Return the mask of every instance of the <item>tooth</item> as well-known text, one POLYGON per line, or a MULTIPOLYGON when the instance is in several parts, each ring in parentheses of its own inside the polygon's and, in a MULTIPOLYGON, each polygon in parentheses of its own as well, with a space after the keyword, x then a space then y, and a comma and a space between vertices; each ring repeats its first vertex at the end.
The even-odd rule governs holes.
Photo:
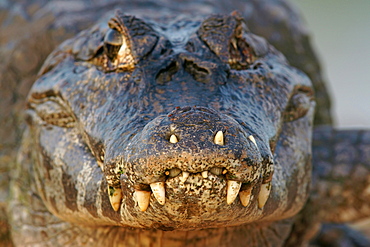
POLYGON ((183 170, 182 175, 180 178, 181 183, 185 183, 190 174, 188 173, 190 172, 186 172, 184 171, 183 170))
POLYGON ((143 191, 135 190, 135 194, 137 202, 139 207, 142 212, 146 211, 148 207, 150 202, 150 198, 151 192, 147 191, 143 191))
POLYGON ((224 135, 222 131, 218 131, 215 136, 214 139, 214 143, 220 145, 224 145, 224 135))
POLYGON ((271 183, 265 183, 267 184, 262 184, 259 194, 258 199, 258 204, 259 208, 263 208, 267 201, 269 197, 271 189, 271 183))
POLYGON ((246 190, 242 191, 239 192, 239 194, 240 200, 242 204, 242 205, 246 207, 249 203, 250 202, 251 194, 252 187, 246 190))
POLYGON ((98 162, 99 167, 100 167, 102 172, 104 172, 104 164, 103 163, 98 161, 97 164, 98 162))
POLYGON ((169 170, 168 174, 166 172, 166 175, 168 175, 171 177, 175 177, 181 173, 181 170, 177 168, 171 168, 173 169, 169 170))
POLYGON ((227 204, 229 204, 230 205, 236 198, 239 192, 240 188, 242 184, 242 183, 238 181, 228 180, 227 185, 227 204))
POLYGON ((237 50, 237 45, 236 40, 237 39, 233 38, 231 39, 231 43, 234 49, 237 50))
POLYGON ((253 142, 256 147, 258 148, 257 144, 254 137, 251 135, 248 137, 249 140, 253 142))
POLYGON ((210 169, 210 172, 215 175, 221 175, 223 171, 224 170, 220 167, 214 167, 210 169))
POLYGON ((207 178, 208 176, 208 171, 204 171, 201 173, 203 178, 207 178))
POLYGON ((150 184, 151 189, 155 197, 159 203, 159 204, 164 205, 165 203, 165 193, 164 182, 158 182, 150 184))
POLYGON ((108 186, 108 192, 109 198, 111 205, 114 210, 114 211, 118 211, 121 203, 122 195, 122 190, 119 188, 115 188, 111 186, 108 186))
POLYGON ((172 143, 177 143, 178 142, 178 138, 173 134, 170 136, 170 140, 168 140, 172 143))

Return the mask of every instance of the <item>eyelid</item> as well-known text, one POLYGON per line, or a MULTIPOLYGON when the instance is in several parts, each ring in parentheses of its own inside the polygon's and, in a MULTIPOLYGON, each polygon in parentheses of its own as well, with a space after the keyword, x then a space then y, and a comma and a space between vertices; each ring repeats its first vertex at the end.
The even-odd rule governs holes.
POLYGON ((292 95, 290 99, 283 115, 285 123, 286 122, 288 122, 293 121, 302 117, 306 115, 310 108, 314 99, 314 94, 312 88, 304 86, 300 87, 297 87, 292 95))

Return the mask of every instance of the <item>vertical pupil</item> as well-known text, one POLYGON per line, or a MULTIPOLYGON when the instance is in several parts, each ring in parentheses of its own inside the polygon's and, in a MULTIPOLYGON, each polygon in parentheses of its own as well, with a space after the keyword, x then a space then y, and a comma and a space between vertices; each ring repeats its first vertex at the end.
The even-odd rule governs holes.
POLYGON ((106 34, 104 40, 104 49, 105 53, 111 61, 115 59, 120 48, 123 42, 122 34, 116 30, 112 29, 110 29, 106 34))

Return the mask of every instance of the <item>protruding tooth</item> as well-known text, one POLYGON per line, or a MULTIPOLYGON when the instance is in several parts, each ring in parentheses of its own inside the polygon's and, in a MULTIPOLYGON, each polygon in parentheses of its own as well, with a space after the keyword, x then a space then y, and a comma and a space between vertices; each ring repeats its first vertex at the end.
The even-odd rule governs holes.
POLYGON ((176 135, 172 134, 170 137, 170 140, 168 140, 172 143, 177 143, 178 141, 178 137, 177 139, 176 135))
POLYGON ((180 181, 182 184, 185 183, 190 174, 188 173, 190 172, 183 171, 182 174, 181 178, 180 176, 180 181))
POLYGON ((246 190, 240 191, 239 194, 240 200, 243 206, 247 207, 249 203, 251 198, 251 193, 252 187, 246 190))
POLYGON ((210 169, 210 172, 215 175, 221 175, 223 171, 223 168, 219 167, 214 167, 210 169))
POLYGON ((250 135, 248 138, 249 140, 253 142, 256 147, 258 148, 255 138, 254 139, 253 135, 250 135))
POLYGON ((234 49, 237 50, 237 42, 235 38, 232 38, 231 41, 231 43, 234 49))
POLYGON ((148 207, 150 202, 150 198, 151 192, 149 191, 145 191, 135 190, 135 194, 137 202, 139 207, 142 212, 146 211, 148 207))
POLYGON ((215 136, 214 139, 214 143, 218 145, 224 145, 224 135, 222 131, 218 131, 215 136))
POLYGON ((204 171, 201 173, 203 178, 207 178, 208 176, 208 171, 204 171))
POLYGON ((115 188, 111 186, 108 186, 108 192, 109 198, 111 205, 114 210, 114 211, 118 211, 120 207, 122 196, 122 190, 119 188, 115 188))
POLYGON ((227 204, 229 204, 230 205, 236 198, 238 194, 241 187, 242 183, 238 181, 228 180, 227 185, 227 204))
POLYGON ((164 182, 158 182, 150 184, 151 189, 155 197, 160 204, 163 205, 165 204, 165 191, 164 182))
POLYGON ((261 187, 258 198, 258 204, 259 208, 263 208, 267 201, 269 197, 271 189, 271 183, 265 183, 267 184, 262 184, 261 187))

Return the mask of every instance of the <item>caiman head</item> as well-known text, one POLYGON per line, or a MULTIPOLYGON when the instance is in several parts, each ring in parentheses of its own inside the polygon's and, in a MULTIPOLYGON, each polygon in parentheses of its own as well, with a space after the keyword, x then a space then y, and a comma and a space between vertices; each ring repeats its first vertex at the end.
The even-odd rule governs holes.
POLYGON ((301 72, 289 65, 283 56, 263 39, 249 32, 242 18, 236 13, 229 15, 213 15, 204 20, 180 20, 165 24, 118 13, 107 22, 102 22, 65 42, 49 56, 29 94, 27 116, 29 126, 24 138, 30 138, 33 146, 29 151, 34 167, 34 179, 39 194, 49 211, 64 220, 80 224, 126 226, 169 230, 178 229, 183 230, 236 225, 261 221, 273 221, 293 216, 300 210, 308 195, 311 167, 311 134, 314 106, 312 86, 308 78, 301 72))

